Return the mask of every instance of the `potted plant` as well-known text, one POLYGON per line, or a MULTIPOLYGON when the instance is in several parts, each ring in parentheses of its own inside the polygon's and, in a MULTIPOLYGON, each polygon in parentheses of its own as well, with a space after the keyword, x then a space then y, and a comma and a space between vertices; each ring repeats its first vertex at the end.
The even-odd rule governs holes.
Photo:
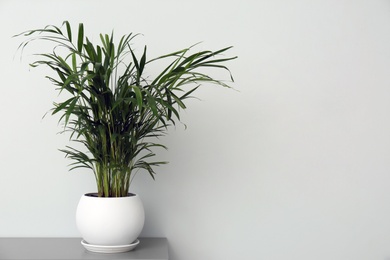
POLYGON ((201 84, 210 83, 225 87, 230 87, 224 82, 214 78, 205 73, 206 69, 219 69, 226 70, 230 76, 229 80, 233 81, 229 69, 223 64, 237 57, 221 57, 230 47, 214 51, 202 51, 190 54, 191 47, 149 60, 146 58, 146 47, 138 58, 131 45, 136 35, 131 33, 120 38, 118 43, 114 44, 114 35, 100 34, 101 45, 94 45, 84 34, 84 25, 80 23, 75 35, 69 22, 65 21, 61 27, 50 25, 40 29, 31 30, 18 34, 28 38, 18 46, 23 49, 34 40, 48 41, 54 44, 52 52, 39 54, 38 59, 31 64, 32 68, 43 65, 51 69, 55 74, 47 77, 58 89, 64 99, 55 104, 51 114, 60 114, 60 120, 64 125, 64 132, 69 132, 71 141, 76 142, 77 146, 68 146, 60 151, 73 161, 70 170, 81 168, 88 168, 94 173, 98 192, 85 194, 80 200, 76 214, 77 224, 86 244, 110 247, 121 245, 131 246, 141 231, 144 223, 144 213, 142 204, 138 196, 129 192, 129 187, 135 170, 143 169, 154 179, 154 167, 166 163, 152 160, 155 155, 154 149, 166 147, 156 139, 166 134, 167 127, 180 120, 180 110, 186 108, 185 102, 201 84), (157 76, 144 76, 146 65, 160 61, 169 61, 157 76))

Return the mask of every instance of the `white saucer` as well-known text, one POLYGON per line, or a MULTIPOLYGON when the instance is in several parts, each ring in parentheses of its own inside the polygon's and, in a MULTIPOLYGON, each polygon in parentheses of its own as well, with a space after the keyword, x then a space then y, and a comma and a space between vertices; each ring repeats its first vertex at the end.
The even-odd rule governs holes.
POLYGON ((130 251, 134 249, 140 242, 137 238, 133 243, 127 245, 111 246, 94 245, 90 244, 83 240, 82 239, 81 243, 88 251, 99 253, 120 253, 130 251))

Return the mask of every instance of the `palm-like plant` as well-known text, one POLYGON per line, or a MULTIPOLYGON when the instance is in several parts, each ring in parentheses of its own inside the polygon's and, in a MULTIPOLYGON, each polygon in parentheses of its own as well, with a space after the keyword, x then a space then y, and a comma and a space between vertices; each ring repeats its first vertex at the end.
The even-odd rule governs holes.
POLYGON ((71 170, 76 168, 85 167, 92 170, 96 179, 98 196, 111 197, 128 196, 130 182, 135 169, 144 169, 154 178, 154 167, 166 162, 150 161, 155 155, 154 148, 166 146, 156 142, 155 138, 164 135, 168 126, 174 124, 175 120, 180 120, 179 111, 186 108, 184 101, 203 83, 212 83, 229 88, 226 83, 213 78, 198 69, 205 68, 214 68, 227 70, 233 82, 230 72, 224 63, 237 57, 220 58, 216 57, 232 47, 213 51, 205 51, 189 54, 190 48, 185 49, 146 61, 146 46, 141 57, 137 58, 131 46, 132 41, 136 35, 130 34, 121 37, 118 45, 114 45, 113 35, 100 35, 101 45, 94 46, 84 34, 84 25, 80 23, 75 39, 70 24, 66 20, 63 24, 65 29, 50 25, 42 29, 30 30, 20 34, 28 38, 18 47, 23 48, 34 40, 46 40, 54 43, 55 47, 51 53, 38 54, 41 58, 30 65, 34 67, 43 65, 52 69, 57 76, 46 76, 62 92, 66 91, 70 96, 64 102, 54 103, 52 114, 61 113, 60 121, 64 122, 65 131, 70 131, 71 140, 82 144, 88 152, 68 146, 62 150, 73 161, 71 170), (169 59, 169 65, 151 81, 142 76, 146 65, 152 62, 169 59))

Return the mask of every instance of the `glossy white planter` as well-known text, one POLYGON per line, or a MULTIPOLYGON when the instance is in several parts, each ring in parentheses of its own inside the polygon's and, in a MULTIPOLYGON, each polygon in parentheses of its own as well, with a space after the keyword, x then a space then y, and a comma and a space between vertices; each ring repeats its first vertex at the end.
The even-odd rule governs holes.
POLYGON ((76 224, 84 240, 91 245, 111 246, 128 245, 135 241, 142 230, 145 217, 143 205, 138 195, 131 193, 129 197, 107 198, 90 196, 87 194, 82 196, 77 207, 76 218, 76 224))

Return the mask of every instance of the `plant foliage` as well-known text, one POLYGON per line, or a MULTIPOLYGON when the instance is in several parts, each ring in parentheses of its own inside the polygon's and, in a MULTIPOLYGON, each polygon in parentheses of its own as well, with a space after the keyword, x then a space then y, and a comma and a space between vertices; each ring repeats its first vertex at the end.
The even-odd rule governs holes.
POLYGON ((65 20, 61 28, 51 25, 42 29, 30 30, 18 35, 28 37, 18 48, 24 49, 31 42, 37 40, 49 41, 55 44, 52 52, 39 54, 37 60, 30 65, 34 67, 44 65, 53 70, 56 76, 46 76, 60 91, 70 94, 63 102, 55 103, 51 114, 60 114, 60 121, 64 123, 65 130, 70 132, 72 141, 80 143, 88 152, 69 146, 61 150, 73 161, 71 169, 83 167, 91 169, 95 176, 99 196, 110 197, 127 196, 133 172, 137 169, 144 169, 154 178, 154 167, 164 163, 159 161, 150 161, 155 156, 154 149, 165 146, 157 142, 157 138, 165 134, 166 128, 180 118, 180 109, 186 109, 185 101, 202 83, 212 83, 229 88, 226 83, 211 77, 200 70, 212 68, 227 70, 233 82, 230 72, 224 63, 237 57, 219 57, 232 47, 225 48, 215 51, 201 51, 190 55, 190 47, 148 61, 146 55, 146 45, 140 58, 136 56, 131 46, 135 35, 131 33, 121 37, 118 44, 114 44, 114 35, 100 34, 101 45, 95 45, 85 36, 83 23, 79 24, 77 32, 73 34, 71 24, 65 20), (146 65, 160 60, 168 60, 168 65, 152 81, 143 77, 146 65))

